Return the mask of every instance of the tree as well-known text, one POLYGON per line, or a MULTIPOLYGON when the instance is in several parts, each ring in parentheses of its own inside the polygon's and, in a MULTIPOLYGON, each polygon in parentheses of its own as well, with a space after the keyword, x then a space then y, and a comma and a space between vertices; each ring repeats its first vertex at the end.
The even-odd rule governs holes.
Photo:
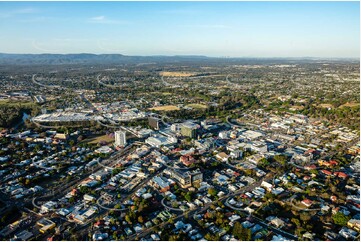
POLYGON ((234 223, 234 227, 233 228, 232 233, 236 238, 240 239, 243 227, 238 221, 234 223))
POLYGON ((132 221, 129 215, 128 214, 125 216, 125 220, 128 224, 132 224, 132 221))
POLYGON ((192 194, 190 192, 186 192, 188 193, 184 196, 187 201, 190 202, 192 201, 192 194))
POLYGON ((140 223, 144 223, 144 220, 142 216, 139 216, 138 219, 139 224, 140 223))
POLYGON ((287 159, 286 156, 282 155, 275 155, 273 158, 276 162, 283 166, 287 165, 286 164, 287 159))
POLYGON ((345 226, 350 219, 350 217, 343 214, 344 213, 338 212, 336 214, 332 216, 332 218, 335 224, 342 226, 345 226))
POLYGON ((293 218, 292 217, 291 222, 295 224, 297 228, 301 226, 299 225, 301 225, 299 220, 297 218, 293 218))
POLYGON ((212 187, 208 189, 208 194, 214 197, 215 196, 216 196, 218 192, 217 191, 215 188, 212 187))
POLYGON ((252 230, 248 229, 242 227, 242 230, 240 240, 245 241, 250 241, 251 239, 251 231, 252 230))
POLYGON ((304 212, 300 214, 300 219, 304 222, 309 221, 311 218, 310 214, 306 212, 304 212))

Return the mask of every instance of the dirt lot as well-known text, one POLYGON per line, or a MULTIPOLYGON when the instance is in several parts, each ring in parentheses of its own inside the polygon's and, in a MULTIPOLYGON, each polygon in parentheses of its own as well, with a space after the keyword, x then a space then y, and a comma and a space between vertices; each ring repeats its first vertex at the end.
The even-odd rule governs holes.
POLYGON ((176 106, 172 105, 166 105, 164 106, 159 106, 151 108, 149 108, 150 110, 163 111, 170 111, 179 110, 181 109, 176 106))
POLYGON ((358 103, 350 102, 352 103, 348 102, 340 106, 339 107, 339 108, 346 107, 355 107, 361 105, 358 103))
POLYGON ((333 108, 335 107, 331 104, 326 104, 328 103, 324 104, 320 104, 319 107, 324 108, 333 108))
POLYGON ((196 72, 165 72, 167 71, 159 73, 163 76, 168 77, 187 77, 197 74, 196 72))
POLYGON ((193 103, 195 104, 189 104, 185 106, 190 107, 196 109, 206 109, 207 107, 207 106, 203 104, 199 104, 193 103))

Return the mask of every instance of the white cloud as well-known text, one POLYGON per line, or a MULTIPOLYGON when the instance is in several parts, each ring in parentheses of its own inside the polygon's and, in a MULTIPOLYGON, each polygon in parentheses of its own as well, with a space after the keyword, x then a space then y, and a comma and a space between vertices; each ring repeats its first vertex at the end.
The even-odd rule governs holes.
POLYGON ((97 16, 92 18, 89 20, 96 21, 104 21, 105 20, 105 16, 97 16))
POLYGON ((37 9, 33 8, 20 8, 22 9, 17 9, 5 12, 1 12, 0 10, 0 18, 7 18, 12 17, 16 15, 29 14, 31 14, 39 12, 37 9))

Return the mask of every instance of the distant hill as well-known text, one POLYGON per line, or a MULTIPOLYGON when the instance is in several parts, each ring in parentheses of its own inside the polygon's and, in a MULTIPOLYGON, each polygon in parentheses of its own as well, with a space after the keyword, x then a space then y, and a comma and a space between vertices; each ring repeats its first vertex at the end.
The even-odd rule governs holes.
POLYGON ((76 54, 8 54, 0 53, 0 65, 8 64, 19 65, 27 65, 32 64, 36 65, 43 64, 49 65, 70 64, 116 64, 131 63, 150 62, 148 61, 157 62, 174 62, 183 61, 198 60, 202 59, 205 60, 211 58, 204 56, 127 56, 120 54, 90 54, 86 53, 76 54))
MULTIPOLYGON (((187 55, 165 56, 161 55, 149 56, 128 56, 120 54, 91 54, 87 53, 73 54, 10 54, 0 53, 0 65, 58 65, 81 64, 116 64, 152 63, 168 63, 191 62, 223 63, 252 64, 266 64, 304 62, 311 62, 325 60, 321 58, 232 58, 220 57, 220 58, 197 55, 187 55)), ((327 61, 332 61, 331 59, 327 59, 327 61)), ((333 59, 333 61, 337 61, 337 59, 333 59)), ((348 59, 343 59, 341 60, 345 61, 348 59)))

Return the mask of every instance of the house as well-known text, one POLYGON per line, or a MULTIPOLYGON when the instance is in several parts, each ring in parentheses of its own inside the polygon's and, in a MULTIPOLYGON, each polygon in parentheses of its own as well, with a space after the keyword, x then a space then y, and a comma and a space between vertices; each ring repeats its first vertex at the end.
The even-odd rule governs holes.
POLYGON ((350 219, 347 223, 347 225, 348 227, 357 231, 360 232, 360 220, 354 219, 350 219))
POLYGON ((282 193, 283 191, 284 193, 284 189, 285 188, 279 187, 275 189, 273 189, 272 194, 276 195, 276 196, 282 193))
POLYGON ((151 234, 151 238, 155 241, 159 241, 160 239, 159 235, 157 234, 151 234))
POLYGON ((286 223, 282 220, 276 217, 274 218, 270 221, 270 225, 271 224, 278 228, 282 228, 285 224, 286 223))
POLYGON ((228 139, 229 137, 229 132, 227 131, 223 131, 219 133, 218 137, 221 139, 228 139))
POLYGON ((183 221, 179 221, 181 220, 177 221, 174 225, 176 230, 179 230, 184 228, 185 227, 185 223, 184 225, 183 221))
POLYGON ((54 136, 54 139, 65 140, 69 139, 68 138, 68 134, 58 133, 54 136))
POLYGON ((355 240, 357 235, 358 235, 358 234, 355 230, 347 228, 348 227, 343 227, 339 232, 339 234, 343 237, 348 240, 355 240))
POLYGON ((46 203, 41 206, 41 211, 42 213, 46 213, 54 209, 57 205, 57 203, 52 201, 50 201, 46 203))
POLYGON ((327 176, 331 176, 332 174, 333 173, 327 170, 321 170, 321 174, 322 173, 327 176))
POLYGON ((231 157, 235 159, 238 159, 242 157, 243 156, 243 152, 240 150, 239 149, 231 151, 230 156, 231 157))
POLYGON ((345 179, 349 176, 345 173, 343 172, 334 172, 333 175, 340 178, 345 179))
POLYGON ((220 154, 219 152, 216 156, 217 159, 222 161, 225 162, 227 161, 229 157, 226 153, 222 152, 220 154))
POLYGON ((14 235, 14 240, 29 241, 30 238, 33 237, 33 233, 28 231, 29 230, 24 230, 14 235))
POLYGON ((310 240, 314 240, 315 233, 313 233, 307 232, 303 234, 302 237, 310 240))
POLYGON ((317 169, 317 166, 313 164, 311 165, 305 166, 304 169, 307 170, 313 170, 317 169))
POLYGON ((186 166, 188 166, 192 165, 195 161, 195 159, 190 155, 185 155, 180 157, 180 161, 186 166))
POLYGON ((318 160, 318 164, 321 166, 332 167, 338 165, 338 162, 334 160, 327 161, 323 160, 319 159, 321 160, 318 160))
POLYGON ((307 207, 310 207, 313 203, 314 202, 308 199, 304 199, 301 203, 307 207))
POLYGON ((272 189, 273 185, 265 181, 262 181, 261 186, 262 187, 263 187, 268 191, 270 192, 272 189))
POLYGON ((170 187, 169 183, 160 177, 156 176, 152 179, 152 181, 153 185, 157 188, 158 188, 160 192, 165 192, 169 190, 170 188, 170 187))
POLYGON ((86 193, 83 197, 84 201, 89 202, 93 202, 97 199, 95 197, 87 194, 86 193))

